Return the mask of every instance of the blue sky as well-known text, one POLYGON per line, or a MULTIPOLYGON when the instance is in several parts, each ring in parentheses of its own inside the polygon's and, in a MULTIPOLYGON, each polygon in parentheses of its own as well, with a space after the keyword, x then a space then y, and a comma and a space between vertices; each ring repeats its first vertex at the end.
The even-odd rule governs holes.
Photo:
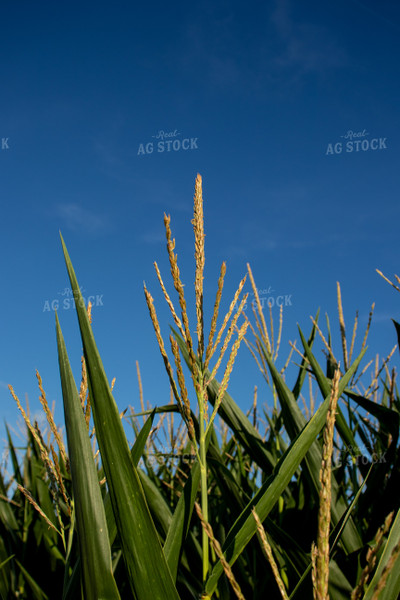
MULTIPOLYGON (((288 351, 287 341, 297 338, 297 322, 308 333, 311 315, 320 307, 336 323, 336 280, 341 282, 347 328, 358 308, 363 330, 373 300, 377 305, 369 344, 372 354, 386 355, 396 342, 391 318, 399 319, 399 296, 374 272, 377 267, 391 278, 400 271, 398 257, 400 122, 400 6, 396 1, 346 0, 330 2, 279 0, 245 3, 220 0, 189 3, 74 2, 64 3, 3 2, 1 7, 0 192, 2 223, 0 273, 4 291, 0 298, 0 415, 14 427, 19 415, 6 386, 11 383, 22 400, 27 393, 33 411, 38 407, 35 368, 40 371, 50 402, 56 401, 58 421, 63 418, 53 311, 45 309, 68 298, 68 282, 58 234, 61 229, 85 296, 95 296, 94 331, 108 376, 117 378, 115 396, 121 410, 130 404, 139 407, 135 361, 141 365, 145 399, 154 405, 168 401, 168 385, 143 296, 143 280, 154 296, 165 336, 171 322, 158 289, 152 263, 156 259, 168 281, 163 224, 163 212, 169 212, 183 278, 189 295, 194 277, 191 221, 195 175, 202 173, 206 227, 206 304, 213 306, 219 265, 227 260, 226 305, 250 262, 258 288, 289 297, 284 310, 284 357, 288 351)), ((253 387, 257 382, 261 401, 271 401, 245 348, 240 354, 229 391, 244 409, 250 407, 253 387)), ((59 316, 75 373, 79 376, 80 342, 74 309, 59 308, 59 316)))

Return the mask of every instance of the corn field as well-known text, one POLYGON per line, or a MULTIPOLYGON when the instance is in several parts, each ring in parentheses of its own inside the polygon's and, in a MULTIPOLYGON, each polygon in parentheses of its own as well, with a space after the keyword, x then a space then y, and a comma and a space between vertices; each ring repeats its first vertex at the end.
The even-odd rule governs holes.
MULTIPOLYGON (((80 385, 76 384, 57 314, 56 332, 65 426, 56 425, 46 398, 45 385, 37 371, 40 399, 48 424, 41 429, 18 399, 18 381, 9 389, 26 423, 26 442, 21 451, 7 427, 8 465, 0 471, 0 594, 2 599, 72 600, 125 599, 145 600, 230 599, 396 600, 400 593, 400 477, 399 428, 400 398, 396 382, 395 347, 384 360, 365 361, 373 308, 365 331, 360 334, 357 316, 348 336, 339 285, 337 330, 316 314, 308 331, 298 330, 298 339, 286 350, 282 348, 283 309, 276 323, 270 310, 264 314, 251 268, 238 286, 225 315, 219 314, 227 266, 222 263, 214 299, 204 298, 205 241, 201 176, 195 182, 193 225, 196 266, 194 277, 195 306, 188 310, 169 215, 164 217, 171 280, 164 279, 156 262, 155 275, 171 314, 171 323, 160 323, 151 291, 144 286, 145 301, 154 329, 154 359, 163 361, 172 396, 146 410, 141 392, 142 411, 136 413, 128 407, 120 414, 93 335, 90 306, 85 306, 65 242, 61 239, 70 285, 74 295, 83 350, 80 385), (244 344, 251 353, 270 392, 268 407, 258 405, 257 390, 246 414, 240 409, 228 384, 233 368, 240 370, 239 349, 244 344), (252 316, 243 311, 248 296, 242 292, 248 278, 255 298, 252 316), (292 388, 286 383, 288 367, 298 372, 292 388), (205 301, 209 310, 213 307, 211 323, 205 323, 205 301), (123 423, 131 426, 133 443, 128 442, 123 423), (337 331, 342 345, 335 349, 332 339, 337 331), (196 327, 189 326, 189 315, 196 315, 196 327)), ((394 283, 381 274, 398 293, 400 278, 394 283)), ((395 322, 394 341, 400 326, 395 322)), ((143 386, 138 365, 139 389, 143 386)))

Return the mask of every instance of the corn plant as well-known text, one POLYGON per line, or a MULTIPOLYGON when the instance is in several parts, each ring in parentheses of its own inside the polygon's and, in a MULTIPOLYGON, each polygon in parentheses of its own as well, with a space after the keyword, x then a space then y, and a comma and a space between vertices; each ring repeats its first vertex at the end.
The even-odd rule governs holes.
POLYGON ((324 335, 317 313, 307 337, 299 327, 300 351, 295 343, 281 367, 282 312, 276 328, 270 311, 268 327, 250 266, 247 271, 256 301, 252 320, 244 315, 243 277, 223 319, 219 316, 226 266, 222 263, 209 330, 205 332, 203 286, 205 263, 202 181, 196 177, 193 225, 195 242, 195 335, 192 330, 168 216, 164 217, 169 261, 178 310, 155 262, 156 275, 172 315, 173 325, 167 350, 151 294, 145 286, 145 296, 171 389, 171 397, 155 407, 146 407, 138 368, 141 412, 129 411, 120 415, 96 345, 91 324, 90 306, 86 308, 63 238, 62 245, 76 307, 83 348, 81 385, 76 386, 58 318, 56 328, 67 446, 48 406, 41 377, 37 374, 41 401, 49 426, 42 432, 10 388, 27 425, 25 446, 18 450, 7 428, 11 475, 0 472, 0 598, 74 599, 81 598, 167 599, 290 598, 393 600, 400 594, 399 429, 400 400, 394 369, 388 369, 392 353, 381 363, 378 359, 362 367, 371 318, 357 354, 356 350, 357 316, 348 342, 339 286, 338 305, 342 358, 335 350, 328 318, 324 335), (246 415, 226 390, 241 342, 246 342, 265 378, 270 408, 260 408, 256 394, 246 415), (136 440, 130 446, 121 419, 129 421, 136 440), (289 385, 288 369, 298 369, 293 386, 289 385), (326 359, 317 360, 318 342, 326 354, 326 359), (187 373, 192 380, 193 394, 189 390, 187 373), (370 373, 371 383, 363 385, 370 373))

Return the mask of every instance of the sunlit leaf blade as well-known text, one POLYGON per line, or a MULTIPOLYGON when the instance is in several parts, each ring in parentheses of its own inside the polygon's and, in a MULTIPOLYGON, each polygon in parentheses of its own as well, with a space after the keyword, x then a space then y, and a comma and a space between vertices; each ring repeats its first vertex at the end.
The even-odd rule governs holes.
MULTIPOLYGON (((148 436, 150 433, 156 411, 155 409, 150 412, 149 418, 146 421, 139 433, 131 450, 131 459, 136 468, 143 452, 148 436)), ((104 499, 104 503, 107 525, 109 533, 110 544, 112 545, 117 535, 117 528, 112 507, 111 498, 108 491, 104 499)))
MULTIPOLYGON (((328 379, 326 378, 299 328, 300 335, 304 348, 306 356, 310 363, 313 372, 321 389, 321 392, 325 398, 330 394, 331 389, 331 385, 328 379)), ((355 525, 351 517, 350 517, 342 533, 341 541, 347 552, 350 553, 359 549, 362 545, 362 541, 355 525)), ((336 526, 340 519, 347 509, 346 503, 342 496, 338 495, 338 486, 335 478, 332 474, 332 510, 331 514, 333 524, 336 526)), ((311 449, 308 458, 310 465, 310 473, 313 478, 315 486, 319 487, 319 471, 322 458, 321 448, 315 444, 311 449)), ((367 349, 364 348, 340 380, 339 385, 338 392, 339 398, 344 392, 349 382, 356 371, 367 349)), ((357 447, 354 437, 338 407, 336 425, 341 435, 353 449, 357 447)), ((282 381, 282 388, 284 384, 282 381)))
MULTIPOLYGON (((229 564, 233 564, 255 533, 257 528, 251 511, 254 506, 261 521, 266 518, 293 476, 311 445, 318 435, 324 425, 329 403, 329 398, 327 398, 301 433, 282 457, 275 468, 273 473, 266 481, 238 518, 229 533, 222 548, 229 564)), ((223 571, 220 561, 215 566, 206 585, 206 592, 212 594, 223 571)))
MULTIPOLYGON (((324 374, 318 362, 314 356, 309 345, 306 341, 299 326, 299 333, 302 341, 306 356, 310 363, 312 370, 322 394, 325 398, 330 392, 330 381, 324 374)), ((338 406, 336 418, 336 426, 343 440, 350 449, 356 454, 358 453, 357 448, 357 443, 352 432, 345 419, 339 406, 338 406)), ((361 360, 368 348, 364 348, 358 358, 352 364, 353 369, 348 371, 342 379, 340 394, 344 392, 345 388, 356 371, 361 360)))
POLYGON ((154 417, 156 413, 156 409, 153 409, 150 414, 149 417, 144 424, 142 428, 138 434, 136 439, 131 450, 131 459, 136 467, 142 455, 146 445, 146 442, 151 431, 152 426, 154 421, 154 417))
POLYGON ((79 544, 85 594, 86 600, 109 599, 120 599, 119 593, 112 573, 111 554, 103 502, 96 469, 84 416, 69 361, 57 314, 56 316, 57 342, 64 407, 65 421, 69 452, 79 544))
MULTIPOLYGON (((298 436, 293 440, 291 445, 279 461, 271 476, 266 481, 238 518, 228 534, 222 549, 229 564, 233 564, 255 533, 256 527, 251 511, 254 506, 262 522, 266 518, 291 479, 323 427, 326 419, 330 397, 329 394, 317 411, 298 436)), ((223 571, 221 563, 217 562, 206 585, 206 591, 210 594, 215 591, 219 578, 223 571)), ((352 374, 347 372, 339 382, 339 393, 340 395, 352 374)), ((355 369, 354 364, 349 370, 355 369)), ((358 359, 361 360, 363 352, 358 359)))
POLYGON ((94 338, 78 283, 64 242, 61 237, 68 272, 75 300, 88 376, 89 390, 97 439, 110 493, 116 523, 131 586, 134 593, 141 600, 173 600, 179 598, 160 543, 155 526, 151 517, 137 470, 131 459, 128 445, 116 404, 112 395, 110 388, 94 338))

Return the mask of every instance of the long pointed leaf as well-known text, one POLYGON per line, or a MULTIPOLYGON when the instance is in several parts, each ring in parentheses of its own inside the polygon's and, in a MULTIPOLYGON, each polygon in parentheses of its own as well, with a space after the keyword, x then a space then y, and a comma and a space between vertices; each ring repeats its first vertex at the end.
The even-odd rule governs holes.
MULTIPOLYGON (((310 347, 306 341, 299 326, 299 333, 302 341, 306 356, 310 363, 311 367, 324 398, 330 393, 330 383, 328 378, 324 374, 312 352, 310 347)), ((357 448, 357 443, 345 419, 339 406, 338 405, 336 419, 336 426, 342 438, 348 447, 353 452, 360 454, 357 448)), ((353 367, 355 364, 358 369, 360 355, 357 360, 353 362, 353 367)), ((357 369, 354 369, 351 376, 348 379, 346 385, 350 380, 357 369)), ((367 347, 362 352, 362 356, 366 353, 367 347)), ((344 387, 341 392, 343 394, 344 387)))
MULTIPOLYGON (((328 379, 326 378, 305 339, 300 328, 299 329, 300 336, 302 341, 306 356, 309 361, 322 393, 325 398, 330 394, 331 389, 331 385, 328 379)), ((342 535, 342 542, 345 548, 348 553, 355 551, 361 547, 362 541, 351 517, 347 523, 342 535)), ((338 496, 338 488, 336 480, 332 475, 332 520, 335 526, 348 507, 342 496, 338 496)), ((357 445, 352 432, 345 421, 344 417, 339 407, 337 408, 336 425, 340 434, 345 441, 352 449, 356 449, 357 445)), ((339 397, 344 393, 349 382, 358 368, 358 367, 368 348, 364 348, 340 380, 338 392, 339 397)), ((317 454, 322 458, 321 451, 316 445, 311 454, 311 457, 314 461, 317 454)), ((318 485, 316 478, 315 480, 316 485, 318 485)), ((315 474, 315 467, 313 471, 315 474)))
POLYGON ((128 571, 130 584, 135 595, 142 600, 175 600, 179 598, 168 567, 145 497, 138 473, 131 459, 128 445, 115 401, 112 395, 96 344, 80 290, 64 241, 61 236, 65 260, 74 296, 88 375, 89 389, 97 438, 109 489, 116 523, 121 541, 125 563, 128 571))
MULTIPOLYGON (((150 416, 146 421, 139 433, 131 450, 131 459, 136 468, 140 459, 153 423, 155 412, 155 409, 150 412, 150 416)), ((112 546, 117 534, 117 527, 114 516, 110 494, 108 491, 104 499, 104 504, 110 543, 112 546)))
MULTIPOLYGON (((298 376, 295 384, 292 391, 293 394, 296 399, 299 397, 306 374, 307 366, 305 357, 303 357, 301 362, 298 376)), ((320 309, 318 309, 313 325, 311 333, 308 342, 309 347, 312 348, 313 343, 315 338, 316 332, 317 331, 316 326, 318 322, 320 309)))
POLYGON ((60 372, 64 405, 65 420, 71 471, 81 561, 86 599, 96 600, 100 598, 109 599, 120 599, 119 593, 112 572, 111 555, 103 501, 84 416, 69 361, 57 314, 56 317, 57 339, 60 372))
MULTIPOLYGON (((325 422, 330 399, 329 395, 308 423, 296 438, 278 463, 273 473, 266 481, 238 518, 228 534, 222 549, 228 562, 232 565, 241 553, 256 531, 256 526, 251 511, 254 506, 262 522, 265 519, 283 492, 323 427, 325 422)), ((223 570, 220 560, 215 566, 206 585, 207 594, 213 593, 223 570)), ((350 377, 353 366, 341 379, 339 383, 339 394, 342 393, 350 377)), ((363 354, 359 356, 360 361, 363 354)))
MULTIPOLYGON (((294 441, 278 463, 273 473, 266 481, 238 518, 228 534, 222 549, 228 562, 232 565, 256 532, 256 524, 251 511, 254 506, 261 521, 266 518, 290 481, 310 447, 320 432, 324 425, 329 404, 328 397, 319 408, 302 432, 294 441)), ((215 566, 206 584, 206 592, 211 595, 215 591, 219 577, 224 571, 219 561, 215 566)))

